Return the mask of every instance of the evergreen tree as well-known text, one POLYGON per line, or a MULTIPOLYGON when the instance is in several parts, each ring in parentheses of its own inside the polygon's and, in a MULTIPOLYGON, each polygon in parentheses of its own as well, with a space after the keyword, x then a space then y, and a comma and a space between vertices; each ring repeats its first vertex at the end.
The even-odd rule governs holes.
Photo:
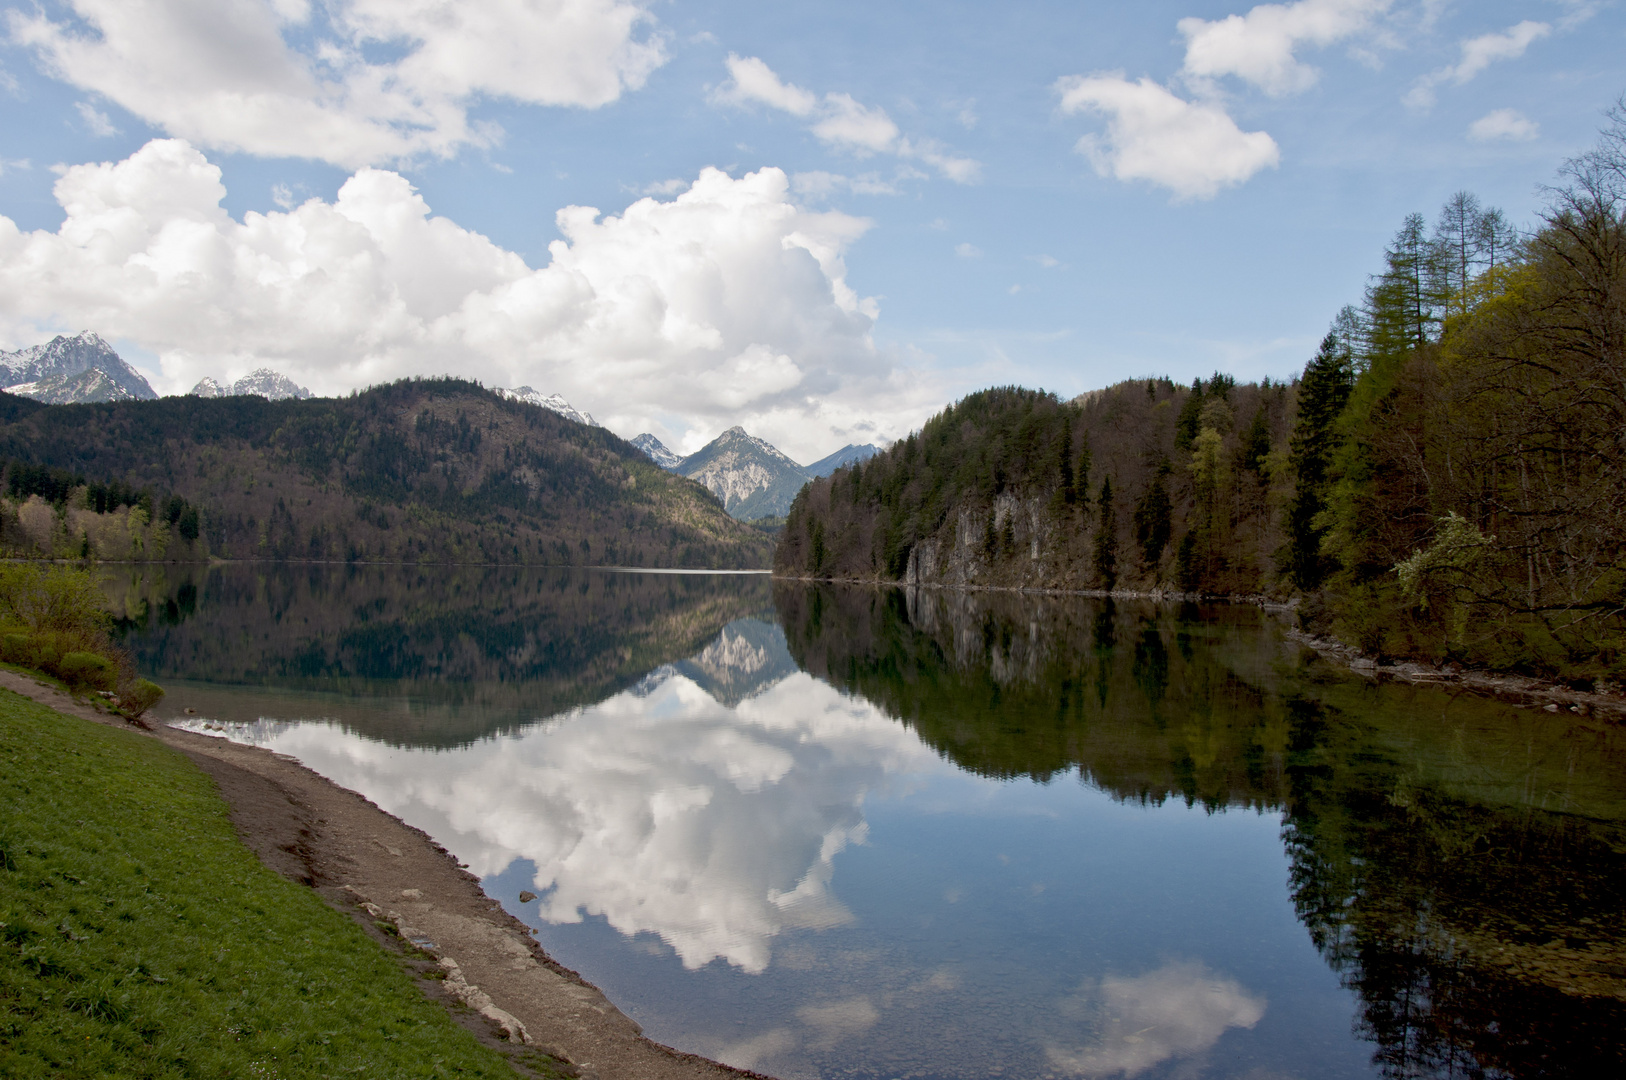
POLYGON ((1296 476, 1295 491, 1286 513, 1287 552, 1286 569, 1299 588, 1307 591, 1319 588, 1327 570, 1320 546, 1327 529, 1315 522, 1326 506, 1327 472, 1337 445, 1337 423, 1347 403, 1354 383, 1353 353, 1348 343, 1335 331, 1327 333, 1315 358, 1307 365, 1299 390, 1299 413, 1292 437, 1292 463, 1296 476))
POLYGON ((1242 461, 1245 468, 1256 473, 1262 472, 1264 462, 1271 450, 1270 433, 1265 405, 1262 401, 1242 439, 1242 461))
POLYGON ((1193 381, 1190 393, 1183 404, 1176 423, 1175 445, 1177 449, 1188 450, 1198 434, 1204 399, 1204 388, 1202 380, 1198 378, 1193 381))
POLYGON ((1116 558, 1117 554, 1117 539, 1112 487, 1109 477, 1103 479, 1098 501, 1099 523, 1094 546, 1095 568, 1104 588, 1110 590, 1114 588, 1117 580, 1116 558))
POLYGON ((1170 538, 1172 527, 1172 506, 1168 490, 1168 480, 1171 470, 1169 461, 1162 459, 1133 514, 1136 537, 1141 549, 1142 564, 1147 571, 1155 573, 1170 538))
POLYGON ((1057 442, 1057 463, 1060 480, 1058 492, 1065 505, 1073 505, 1076 500, 1075 478, 1073 466, 1072 433, 1070 424, 1064 426, 1060 437, 1057 442))

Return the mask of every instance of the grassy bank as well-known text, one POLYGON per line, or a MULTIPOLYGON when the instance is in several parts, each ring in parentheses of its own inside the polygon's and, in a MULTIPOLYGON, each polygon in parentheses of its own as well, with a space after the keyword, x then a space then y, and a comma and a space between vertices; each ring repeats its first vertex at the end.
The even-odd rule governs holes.
POLYGON ((0 690, 0 1074, 9 1077, 514 1077, 513 1070, 419 991, 401 965, 319 897, 267 870, 237 839, 211 781, 181 754, 149 738, 64 715, 0 690))

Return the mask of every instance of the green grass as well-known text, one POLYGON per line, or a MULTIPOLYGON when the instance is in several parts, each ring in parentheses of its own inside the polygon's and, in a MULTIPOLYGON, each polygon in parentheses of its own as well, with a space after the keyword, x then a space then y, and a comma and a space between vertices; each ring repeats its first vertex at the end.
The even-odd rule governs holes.
POLYGON ((185 757, 152 739, 60 714, 0 690, 0 1075, 8 1078, 149 1077, 249 1078, 270 1077, 514 1077, 503 1056, 482 1046, 414 985, 401 962, 313 893, 267 870, 238 840, 212 782, 185 757))

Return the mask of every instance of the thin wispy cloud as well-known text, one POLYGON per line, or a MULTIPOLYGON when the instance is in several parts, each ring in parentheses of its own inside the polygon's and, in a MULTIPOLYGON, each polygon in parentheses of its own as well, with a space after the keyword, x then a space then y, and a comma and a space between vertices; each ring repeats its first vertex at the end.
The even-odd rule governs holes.
POLYGON ((928 164, 943 176, 958 183, 973 183, 980 177, 981 163, 955 154, 937 140, 906 137, 884 108, 863 104, 846 92, 828 92, 821 96, 781 79, 763 59, 730 53, 725 61, 730 77, 711 94, 715 104, 739 107, 763 105, 811 122, 809 130, 825 144, 860 157, 887 154, 928 164))
POLYGON ((95 108, 87 102, 75 102, 75 108, 85 129, 97 137, 110 137, 120 133, 107 114, 95 108))
POLYGON ((1548 23, 1525 20, 1501 32, 1483 34, 1461 42, 1459 62, 1439 69, 1419 79, 1403 98, 1406 105, 1418 109, 1430 109, 1436 102, 1436 88, 1447 83, 1460 86, 1475 78, 1493 63, 1521 58, 1532 44, 1550 35, 1553 27, 1548 23))
POLYGON ((1528 141, 1539 137, 1539 125, 1514 109, 1505 108, 1492 111, 1474 121, 1468 128, 1468 137, 1475 141, 1528 141))
MULTIPOLYGON (((827 199, 844 192, 859 195, 898 195, 901 190, 895 182, 875 173, 851 176, 815 170, 793 174, 791 178, 792 190, 801 196, 811 199, 827 199)), ((918 178, 924 175, 911 170, 899 179, 918 178)))

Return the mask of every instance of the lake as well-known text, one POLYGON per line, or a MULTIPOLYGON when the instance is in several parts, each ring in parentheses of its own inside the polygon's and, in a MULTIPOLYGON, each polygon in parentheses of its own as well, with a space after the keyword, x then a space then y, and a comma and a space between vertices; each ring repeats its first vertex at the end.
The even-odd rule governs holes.
POLYGON ((168 691, 157 718, 286 753, 429 833, 465 863, 556 959, 594 981, 656 1041, 786 1078, 1135 1077, 1509 1077, 1621 1075, 1626 1022, 1626 743, 1617 724, 1428 688, 1373 682, 1333 667, 1286 639, 1281 623, 1256 609, 999 594, 813 587, 748 575, 256 564, 104 571, 124 645, 168 691))

